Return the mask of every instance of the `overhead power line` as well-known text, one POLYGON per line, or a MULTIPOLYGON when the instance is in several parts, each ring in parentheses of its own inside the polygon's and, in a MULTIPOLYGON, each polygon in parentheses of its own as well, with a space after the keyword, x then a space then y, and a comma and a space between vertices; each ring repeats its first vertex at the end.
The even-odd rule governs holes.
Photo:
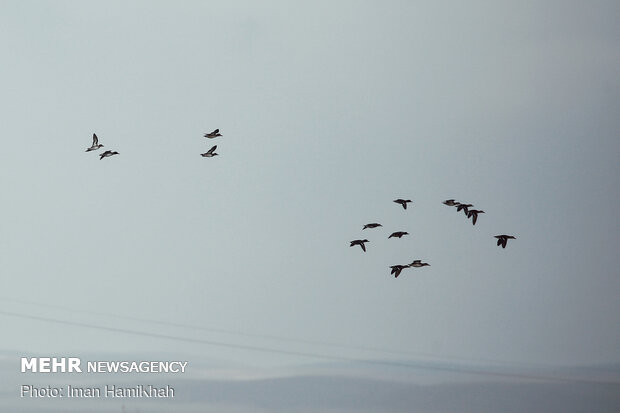
POLYGON ((451 361, 465 363, 489 363, 513 367, 531 367, 536 368, 553 366, 529 363, 518 363, 514 362, 510 363, 503 361, 484 358, 470 358, 446 355, 440 356, 431 353, 416 351, 401 351, 370 346, 348 345, 322 341, 295 338, 264 334, 243 332, 192 324, 181 323, 157 320, 145 318, 81 309, 55 304, 40 303, 0 296, 0 300, 48 308, 53 308, 74 313, 81 313, 127 320, 166 326, 224 334, 253 338, 267 339, 276 341, 314 345, 351 350, 357 350, 369 352, 382 353, 392 355, 423 357, 444 361, 451 361))
POLYGON ((276 349, 271 347, 247 345, 210 340, 174 336, 166 334, 131 330, 52 318, 5 311, 0 310, 0 315, 19 318, 100 330, 133 335, 156 338, 228 348, 250 351, 279 354, 320 359, 390 366, 415 369, 441 371, 476 375, 549 381, 574 382, 581 382, 620 385, 615 381, 544 375, 515 373, 492 371, 466 366, 444 365, 436 363, 413 361, 405 362, 401 361, 357 359, 349 357, 291 350, 276 349))

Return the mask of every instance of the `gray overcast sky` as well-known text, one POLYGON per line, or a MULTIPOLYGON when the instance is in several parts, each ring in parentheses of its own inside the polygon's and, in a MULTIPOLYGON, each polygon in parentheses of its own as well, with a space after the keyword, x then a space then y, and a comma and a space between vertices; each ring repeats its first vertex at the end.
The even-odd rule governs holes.
MULTIPOLYGON (((2 311, 247 345, 371 358, 353 347, 363 346, 448 357, 569 365, 620 362, 620 280, 617 259, 620 231, 617 208, 620 186, 618 3, 614 1, 334 2, 174 2, 11 1, 0 5, 2 149, 0 153, 2 311), (154 325, 14 302, 5 298, 240 332, 340 344, 341 349, 154 325), (484 209, 476 225, 440 202, 450 197, 484 209), (106 148, 121 155, 99 161, 97 152, 85 153, 94 131, 106 148), (406 270, 397 280, 389 275, 389 265, 409 263, 418 257, 432 266, 406 270), (494 234, 516 235, 505 250, 495 246, 494 234), (349 246, 350 239, 369 238, 367 253, 349 246), (215 143, 220 156, 209 159, 198 156, 215 143), (414 200, 406 211, 391 201, 399 196, 414 200), (202 134, 219 127, 224 137, 204 140, 202 134), (396 229, 410 232, 408 238, 386 239, 396 229), (362 231, 363 223, 382 222, 383 228, 362 231)), ((143 353, 160 352, 250 363, 299 363, 302 358, 155 339, 0 315, 3 350, 63 354, 82 350, 143 353)))

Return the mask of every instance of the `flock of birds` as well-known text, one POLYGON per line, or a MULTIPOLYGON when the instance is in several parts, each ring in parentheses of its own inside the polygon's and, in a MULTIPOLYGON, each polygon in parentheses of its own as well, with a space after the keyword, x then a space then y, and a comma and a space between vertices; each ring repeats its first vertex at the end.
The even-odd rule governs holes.
MULTIPOLYGON (((472 209, 473 204, 459 202, 449 198, 442 203, 456 208, 458 212, 462 210, 468 219, 472 218, 472 224, 475 225, 479 214, 486 213, 482 210, 472 209)), ((391 274, 397 278, 405 268, 418 268, 431 265, 429 263, 423 262, 418 258, 409 264, 403 265, 396 265, 390 266, 391 270, 391 274)), ((497 240, 497 246, 506 247, 508 239, 517 239, 513 236, 503 234, 494 236, 497 240)), ((92 145, 85 150, 88 152, 97 150, 105 146, 99 143, 97 135, 93 132, 92 145)), ((357 239, 350 242, 350 248, 358 244, 365 253, 366 249, 365 243, 370 241, 367 239, 357 239)), ((213 131, 202 135, 206 138, 211 139, 223 136, 218 128, 213 131)), ((215 151, 218 145, 214 145, 206 152, 201 154, 202 157, 213 157, 218 155, 215 151)), ((101 160, 104 158, 120 154, 116 151, 106 150, 99 155, 101 160)), ((390 234, 387 238, 401 238, 409 233, 405 231, 397 231, 390 234)), ((406 210, 408 204, 412 202, 410 199, 399 199, 392 201, 402 206, 406 210)), ((383 227, 378 223, 370 223, 363 226, 362 230, 383 227)))
MULTIPOLYGON (((485 213, 483 210, 471 209, 473 204, 462 203, 451 199, 443 201, 444 205, 456 207, 457 212, 463 211, 465 215, 468 219, 472 218, 472 225, 476 224, 478 218, 478 214, 485 213)), ((430 264, 423 262, 419 259, 415 259, 412 263, 404 265, 399 264, 390 266, 391 273, 396 279, 405 268, 418 268, 426 266, 430 266, 430 264)), ((505 248, 509 239, 517 239, 511 235, 502 234, 493 236, 497 239, 497 246, 505 248)), ((367 239, 357 239, 350 241, 350 248, 358 244, 365 253, 366 249, 365 243, 370 241, 367 239)), ((389 235, 388 238, 401 238, 409 233, 405 231, 396 231, 389 235)), ((363 225, 362 230, 383 227, 380 223, 375 222, 363 225)), ((412 202, 412 200, 399 199, 392 201, 402 206, 406 211, 408 203, 412 202)))
MULTIPOLYGON (((99 143, 97 135, 93 132, 93 138, 92 145, 86 149, 86 152, 94 151, 99 149, 105 146, 99 143)), ((218 155, 215 151, 218 145, 214 145, 206 152, 201 154, 202 157, 213 157, 218 155)), ((216 129, 212 132, 202 135, 206 138, 211 139, 223 136, 218 129, 216 129)), ((119 152, 115 151, 106 150, 99 155, 101 160, 104 158, 119 154, 119 152)))
MULTIPOLYGON (((475 225, 477 221, 478 214, 485 213, 483 210, 469 209, 474 205, 470 204, 466 204, 458 202, 453 199, 450 199, 443 202, 444 205, 457 207, 457 212, 462 210, 467 217, 472 219, 472 224, 475 225)), ((516 239, 516 237, 509 235, 501 234, 503 235, 496 235, 493 237, 497 238, 497 246, 501 246, 502 248, 506 248, 507 243, 508 239, 516 239)))

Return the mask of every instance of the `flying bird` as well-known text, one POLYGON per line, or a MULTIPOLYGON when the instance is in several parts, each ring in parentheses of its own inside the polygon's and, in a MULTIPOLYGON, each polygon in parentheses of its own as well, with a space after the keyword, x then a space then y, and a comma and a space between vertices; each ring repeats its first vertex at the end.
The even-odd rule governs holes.
POLYGON ((388 238, 388 239, 394 237, 400 238, 405 235, 407 235, 410 233, 402 231, 396 231, 398 232, 393 232, 388 238))
POLYGON ((95 150, 99 149, 105 145, 103 145, 98 143, 98 138, 94 132, 93 134, 93 142, 91 146, 92 147, 87 148, 86 151, 86 152, 95 150))
POLYGON ((204 134, 204 137, 211 139, 222 136, 224 136, 219 133, 219 129, 215 129, 213 132, 207 133, 204 134))
POLYGON ((364 229, 370 228, 370 229, 378 227, 381 227, 382 225, 378 223, 371 223, 364 225, 363 228, 364 229))
POLYGON ((457 206, 457 211, 459 211, 463 210, 466 216, 468 213, 468 208, 472 207, 474 205, 472 204, 462 204, 462 203, 457 206))
POLYGON ((399 204, 405 209, 407 209, 407 203, 412 202, 411 200, 397 199, 392 202, 394 202, 399 204))
POLYGON ((217 147, 217 145, 215 145, 206 152, 201 154, 202 157, 213 157, 218 155, 218 154, 214 152, 217 147))
POLYGON ((362 240, 356 240, 350 241, 350 247, 352 247, 355 245, 359 245, 362 249, 365 253, 366 252, 366 248, 364 244, 366 242, 370 242, 366 239, 362 240))
POLYGON ((502 248, 506 248, 507 243, 508 239, 516 239, 516 237, 509 235, 495 235, 497 236, 493 236, 498 239, 497 242, 497 246, 502 246, 502 248))
POLYGON ((468 218, 472 218, 472 224, 475 225, 477 220, 478 214, 481 213, 486 213, 484 212, 485 211, 472 209, 468 211, 467 216, 468 218))
POLYGON ((417 268, 425 266, 430 266, 430 264, 421 262, 421 260, 415 260, 410 264, 407 266, 417 268))
POLYGON ((106 157, 109 157, 114 155, 118 155, 119 153, 119 152, 107 150, 107 151, 104 152, 100 154, 100 160, 101 160, 106 157))
POLYGON ((461 204, 453 199, 450 199, 448 200, 443 201, 443 205, 444 204, 448 206, 457 206, 461 204))
POLYGON ((402 270, 409 267, 408 265, 394 265, 389 267, 391 268, 391 274, 393 274, 397 279, 400 274, 402 270))

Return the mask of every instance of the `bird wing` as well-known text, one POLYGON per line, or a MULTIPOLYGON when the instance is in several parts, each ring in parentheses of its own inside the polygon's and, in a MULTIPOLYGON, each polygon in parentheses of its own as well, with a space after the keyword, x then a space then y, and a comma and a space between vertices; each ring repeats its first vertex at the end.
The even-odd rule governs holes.
POLYGON ((478 214, 477 213, 473 213, 472 216, 472 222, 474 226, 476 223, 478 214))
POLYGON ((96 134, 94 132, 93 134, 93 142, 92 146, 96 146, 98 143, 98 138, 96 134))
POLYGON ((210 154, 211 154, 216 150, 217 146, 218 145, 214 145, 212 148, 211 147, 207 153, 210 154))
POLYGON ((364 243, 360 243, 360 245, 363 251, 366 252, 366 249, 364 243))

